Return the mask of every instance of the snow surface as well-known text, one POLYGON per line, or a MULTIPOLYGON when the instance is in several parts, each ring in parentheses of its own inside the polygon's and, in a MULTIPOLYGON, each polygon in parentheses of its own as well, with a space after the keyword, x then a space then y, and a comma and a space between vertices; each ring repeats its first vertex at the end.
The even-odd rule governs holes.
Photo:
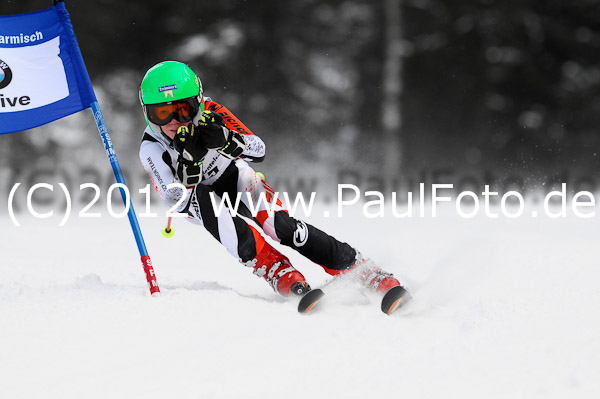
MULTIPOLYGON (((314 315, 296 314, 296 302, 279 299, 266 284, 234 260, 202 228, 177 219, 175 237, 166 240, 160 233, 164 218, 140 219, 162 292, 160 299, 149 296, 134 240, 126 219, 74 219, 59 229, 59 217, 42 220, 20 217, 21 227, 16 228, 6 216, 2 216, 0 267, 0 398, 369 398, 373 397, 450 398, 591 398, 600 395, 600 269, 597 261, 598 221, 575 218, 461 219, 451 212, 441 218, 363 218, 360 207, 345 212, 343 219, 316 214, 306 220, 356 246, 384 268, 396 274, 412 292, 415 299, 391 318, 380 312, 376 298, 345 282, 329 284, 326 298, 314 315)), ((315 287, 325 283, 329 277, 317 267, 285 247, 284 251, 315 287)))

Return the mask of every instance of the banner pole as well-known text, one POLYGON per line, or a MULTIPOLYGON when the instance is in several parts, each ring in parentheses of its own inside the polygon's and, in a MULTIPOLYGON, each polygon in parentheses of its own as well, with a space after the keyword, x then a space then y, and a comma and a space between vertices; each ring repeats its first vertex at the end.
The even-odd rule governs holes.
MULTIPOLYGON (((129 220, 138 248, 141 258, 142 265, 144 270, 152 297, 160 296, 160 290, 157 283, 156 278, 150 257, 146 248, 142 234, 130 197, 122 187, 118 187, 125 206, 129 204, 128 213, 129 220)), ((91 107, 98 130, 102 138, 103 143, 117 182, 126 187, 124 178, 107 128, 98 101, 91 102, 91 107)))

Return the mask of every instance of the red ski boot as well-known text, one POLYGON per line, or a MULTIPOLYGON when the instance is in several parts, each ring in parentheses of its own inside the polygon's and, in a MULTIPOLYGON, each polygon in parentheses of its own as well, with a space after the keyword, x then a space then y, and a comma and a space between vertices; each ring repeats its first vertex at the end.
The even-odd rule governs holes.
POLYGON ((265 243, 259 254, 252 260, 245 264, 254 268, 253 273, 265 279, 277 293, 285 296, 293 294, 298 295, 302 295, 311 290, 303 275, 290 264, 289 259, 282 254, 266 242, 265 243))
POLYGON ((391 273, 386 272, 364 259, 359 251, 355 249, 356 253, 356 257, 355 264, 351 270, 356 270, 358 274, 359 279, 364 285, 373 290, 384 294, 392 288, 401 284, 391 273))
POLYGON ((386 272, 381 269, 377 267, 370 267, 361 272, 360 279, 370 288, 383 294, 384 294, 392 288, 401 284, 391 273, 386 272))
POLYGON ((381 304, 381 310, 386 314, 390 315, 404 303, 410 299, 410 294, 401 285, 399 281, 390 273, 384 271, 370 262, 367 262, 362 256, 359 251, 356 251, 356 260, 354 268, 357 270, 360 281, 369 288, 382 294, 383 298, 381 304))

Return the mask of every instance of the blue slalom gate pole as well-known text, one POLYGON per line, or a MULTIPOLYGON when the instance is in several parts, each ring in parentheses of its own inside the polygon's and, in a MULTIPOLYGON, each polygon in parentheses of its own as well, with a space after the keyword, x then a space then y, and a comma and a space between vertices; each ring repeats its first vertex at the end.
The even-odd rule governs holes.
POLYGON ((91 108, 109 160, 113 170, 117 183, 122 184, 119 188, 123 202, 126 207, 129 205, 128 212, 128 217, 138 248, 140 254, 143 267, 149 287, 152 296, 160 296, 160 290, 157 283, 156 278, 150 257, 148 254, 139 224, 130 198, 125 191, 126 184, 115 151, 98 102, 95 101, 91 103, 91 108))

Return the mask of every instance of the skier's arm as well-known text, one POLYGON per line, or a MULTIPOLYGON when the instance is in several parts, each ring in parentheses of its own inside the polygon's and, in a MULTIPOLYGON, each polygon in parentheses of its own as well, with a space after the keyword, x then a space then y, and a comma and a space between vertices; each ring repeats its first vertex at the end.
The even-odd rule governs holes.
POLYGON ((245 135, 243 137, 246 144, 246 147, 240 157, 246 161, 258 163, 263 161, 265 157, 265 145, 263 141, 259 137, 255 135, 245 135))
POLYGON ((227 128, 240 134, 245 144, 244 150, 240 156, 243 159, 250 162, 260 162, 264 160, 266 149, 264 142, 249 129, 223 105, 211 101, 206 104, 206 109, 216 112, 222 115, 227 128))
POLYGON ((171 183, 180 183, 176 176, 176 172, 171 164, 166 162, 171 160, 169 153, 164 150, 159 143, 144 140, 141 145, 139 156, 142 164, 151 181, 151 183, 170 209, 181 199, 182 195, 186 195, 186 200, 182 201, 180 205, 173 212, 181 212, 186 208, 192 190, 189 189, 184 192, 179 188, 174 187, 168 188, 171 183))

